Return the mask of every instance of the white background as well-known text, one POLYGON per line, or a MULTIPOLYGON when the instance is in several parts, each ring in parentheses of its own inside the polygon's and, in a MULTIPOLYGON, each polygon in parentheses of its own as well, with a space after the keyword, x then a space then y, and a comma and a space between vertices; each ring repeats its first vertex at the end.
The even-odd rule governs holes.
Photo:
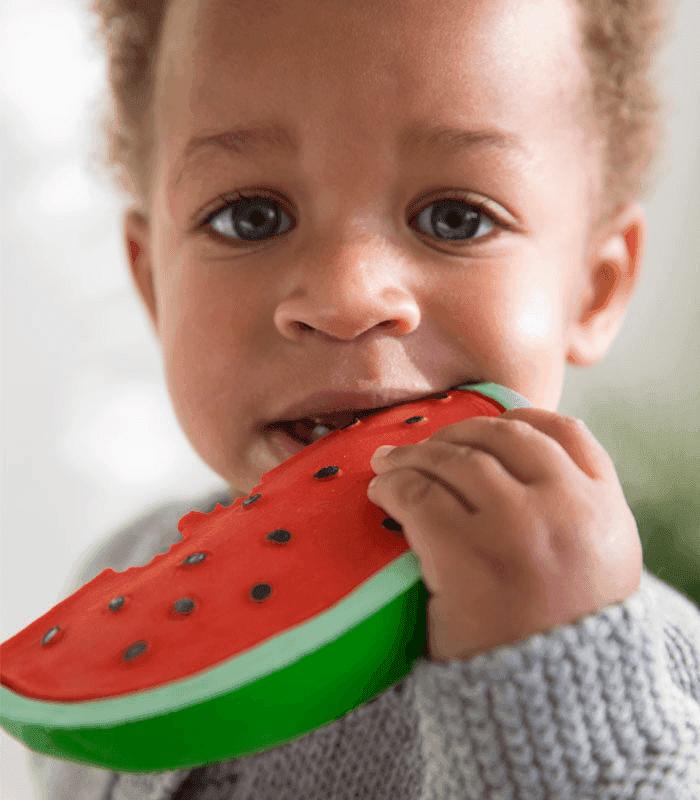
MULTIPOLYGON (((58 602, 70 571, 97 540, 154 504, 198 495, 225 484, 193 452, 176 422, 165 387, 157 344, 131 283, 122 244, 120 199, 107 182, 90 170, 90 154, 95 151, 96 117, 105 83, 103 57, 90 38, 90 20, 78 2, 30 4, 19 0, 5 0, 0 11, 0 205, 2 282, 2 500, 0 640, 4 641, 58 602)), ((669 105, 668 132, 655 189, 645 202, 650 225, 648 245, 639 287, 620 335, 603 364, 587 369, 569 369, 560 412, 583 416, 615 460, 625 488, 644 493, 660 470, 673 470, 678 459, 698 463, 700 380, 698 290, 700 286, 700 100, 697 35, 700 26, 700 2, 681 0, 658 71, 669 105), (640 458, 622 458, 622 430, 654 427, 653 441, 640 458)), ((5 800, 29 800, 33 796, 22 745, 2 732, 1 797, 5 800)))

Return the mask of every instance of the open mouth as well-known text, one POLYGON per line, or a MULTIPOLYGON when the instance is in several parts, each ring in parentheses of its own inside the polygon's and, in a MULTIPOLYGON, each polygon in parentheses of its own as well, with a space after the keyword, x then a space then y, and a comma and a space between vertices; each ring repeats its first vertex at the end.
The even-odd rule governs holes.
MULTIPOLYGON (((351 409, 321 414, 297 420, 282 420, 267 424, 264 428, 272 433, 272 437, 283 450, 291 452, 296 452, 317 441, 335 430, 342 429, 353 425, 355 421, 401 404, 395 403, 389 405, 368 409, 351 409)), ((426 399, 446 398, 448 389, 431 395, 426 395, 426 399)), ((457 385, 477 383, 478 382, 469 378, 457 385)))
POLYGON ((305 446, 314 442, 331 432, 352 425, 356 419, 361 419, 374 413, 381 409, 368 409, 370 410, 345 411, 328 414, 312 418, 306 418, 298 420, 285 420, 273 423, 268 426, 271 430, 281 431, 293 440, 305 446))

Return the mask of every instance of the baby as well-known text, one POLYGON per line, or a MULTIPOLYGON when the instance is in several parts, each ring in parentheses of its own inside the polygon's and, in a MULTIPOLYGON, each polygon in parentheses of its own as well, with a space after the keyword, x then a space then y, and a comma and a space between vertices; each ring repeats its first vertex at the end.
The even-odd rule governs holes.
MULTIPOLYGON (((162 350, 165 378, 178 420, 195 450, 231 489, 224 501, 249 493, 263 475, 304 445, 273 424, 394 404, 467 383, 491 381, 523 394, 533 406, 451 424, 423 442, 372 458, 377 477, 367 496, 401 524, 429 588, 429 652, 401 683, 337 721, 275 749, 203 767, 145 774, 119 773, 39 757, 51 798, 249 800, 334 798, 585 800, 700 799, 700 615, 694 605, 644 569, 639 534, 609 455, 581 421, 557 413, 567 364, 587 366, 603 358, 620 328, 638 277, 647 223, 639 199, 657 144, 657 99, 646 72, 664 17, 657 0, 290 0, 262 3, 227 0, 94 0, 108 49, 114 106, 109 157, 130 200, 123 225, 130 269, 162 350)), ((214 504, 192 498, 147 515, 111 540, 75 582, 76 589, 104 568, 147 562, 155 551, 180 538, 174 523, 188 510, 214 504)))

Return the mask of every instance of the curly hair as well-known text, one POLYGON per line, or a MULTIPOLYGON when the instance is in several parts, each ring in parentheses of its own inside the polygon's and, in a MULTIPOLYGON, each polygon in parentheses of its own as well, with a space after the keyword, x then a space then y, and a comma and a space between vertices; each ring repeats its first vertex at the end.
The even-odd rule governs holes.
MULTIPOLYGON (((656 158, 663 133, 660 113, 662 105, 652 74, 654 58, 668 20, 667 0, 571 0, 578 16, 579 44, 588 73, 586 107, 602 160, 602 199, 598 220, 623 204, 644 195, 650 187, 656 158)), ((168 0, 89 0, 90 10, 96 22, 95 33, 106 54, 110 101, 102 111, 99 127, 97 161, 136 208, 145 209, 150 192, 148 164, 151 146, 150 110, 159 37, 168 0)))

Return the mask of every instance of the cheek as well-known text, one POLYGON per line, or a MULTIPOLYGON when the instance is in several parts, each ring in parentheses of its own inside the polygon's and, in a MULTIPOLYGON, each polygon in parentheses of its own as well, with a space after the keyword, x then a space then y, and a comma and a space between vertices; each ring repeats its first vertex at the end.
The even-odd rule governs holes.
POLYGON ((512 319, 513 334, 523 343, 529 343, 534 347, 550 343, 560 334, 562 322, 562 307, 561 298, 546 289, 531 287, 524 291, 519 301, 514 304, 512 319))
POLYGON ((508 379, 504 382, 519 390, 537 407, 556 409, 560 398, 563 378, 564 360, 564 319, 565 307, 562 286, 557 282, 540 281, 537 285, 522 286, 512 305, 512 311, 508 324, 508 338, 511 343, 511 352, 509 356, 508 379))
POLYGON ((163 312, 163 325, 161 331, 161 344, 169 389, 174 402, 183 412, 194 417, 217 415, 220 409, 228 407, 230 394, 235 390, 235 365, 240 363, 239 343, 236 337, 236 318, 226 294, 216 281, 207 280, 203 268, 175 264, 172 271, 163 312))
POLYGON ((500 269, 484 274, 479 286, 474 283, 453 292, 452 296, 461 298, 453 309, 455 329, 459 331, 460 342, 474 370, 491 380, 509 386, 527 397, 534 405, 550 408, 556 407, 561 389, 563 364, 562 351, 565 305, 563 301, 565 294, 561 273, 555 267, 545 268, 542 263, 557 263, 556 259, 540 258, 503 261, 500 269))
POLYGON ((563 287, 555 270, 541 267, 537 269, 528 266, 527 262, 521 261, 503 265, 502 271, 485 276, 479 286, 473 285, 454 292, 454 296, 459 298, 459 316, 462 328, 491 351, 506 356, 517 353, 522 357, 529 353, 541 356, 550 349, 561 336, 564 318, 563 287), (474 298, 465 303, 464 298, 474 298))

